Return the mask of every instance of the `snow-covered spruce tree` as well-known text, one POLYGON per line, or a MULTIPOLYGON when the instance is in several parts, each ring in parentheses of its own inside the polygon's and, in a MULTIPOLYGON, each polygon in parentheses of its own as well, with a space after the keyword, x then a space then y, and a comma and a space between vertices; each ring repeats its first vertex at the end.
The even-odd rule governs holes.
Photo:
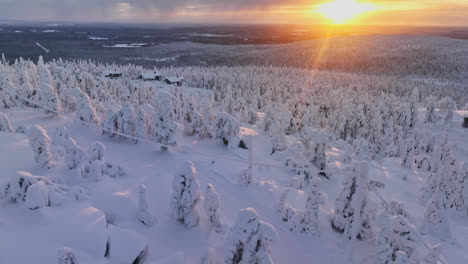
POLYGON ((11 73, 9 68, 0 64, 0 109, 5 108, 9 108, 15 105, 14 95, 16 90, 12 82, 11 73))
POLYGON ((243 170, 242 170, 239 176, 239 181, 238 181, 241 186, 246 187, 250 186, 253 182, 252 168, 248 168, 243 170))
POLYGON ((280 125, 277 116, 276 116, 274 111, 266 111, 265 114, 263 121, 263 130, 266 132, 270 132, 272 129, 274 124, 275 125, 278 127, 280 127, 280 125))
POLYGON ((55 161, 54 161, 49 149, 50 148, 51 140, 44 129, 38 125, 36 125, 29 129, 26 133, 34 153, 34 157, 39 167, 44 168, 44 167, 51 168, 55 166, 55 161))
POLYGON ((336 199, 335 206, 335 210, 333 215, 331 224, 333 229, 341 233, 344 233, 347 238, 351 239, 355 236, 360 239, 366 240, 372 237, 373 233, 373 221, 375 217, 375 206, 370 199, 368 195, 368 192, 372 185, 379 185, 374 183, 369 183, 368 176, 368 164, 362 161, 359 165, 359 175, 351 175, 346 178, 343 184, 343 188, 336 199))
POLYGON ((85 122, 95 123, 99 123, 99 119, 96 113, 96 111, 91 102, 91 100, 88 95, 78 88, 74 88, 73 93, 76 101, 75 114, 78 119, 85 122))
POLYGON ((225 255, 224 263, 227 264, 259 263, 272 264, 273 262, 270 255, 270 250, 271 244, 278 240, 278 234, 273 226, 265 222, 261 221, 256 211, 251 208, 247 208, 241 210, 234 225, 231 230, 228 239, 228 243, 225 255))
POLYGON ((69 190, 67 187, 56 184, 44 177, 38 176, 34 176, 27 172, 19 172, 9 180, 2 188, 2 197, 16 203, 25 203, 26 207, 32 210, 42 207, 57 206, 62 203, 64 194, 69 190))
POLYGON ((424 222, 423 226, 421 230, 424 233, 430 233, 434 235, 443 240, 450 239, 451 235, 449 223, 446 213, 446 206, 447 202, 444 193, 438 188, 435 192, 432 198, 429 202, 427 206, 426 211, 424 215, 424 222))
POLYGON ((196 106, 195 101, 193 97, 193 95, 192 95, 187 98, 186 96, 185 98, 185 102, 183 112, 183 116, 182 120, 184 127, 185 134, 188 136, 192 136, 198 134, 202 137, 204 133, 203 128, 203 116, 196 110, 196 106))
POLYGON ((113 137, 117 134, 113 133, 118 131, 118 126, 117 119, 118 121, 117 111, 113 111, 115 110, 111 108, 107 109, 106 108, 106 112, 105 117, 101 124, 103 131, 102 133, 110 137, 113 137))
POLYGON ((450 148, 448 144, 444 144, 443 146, 437 148, 433 155, 431 162, 431 171, 428 178, 422 187, 420 191, 418 199, 424 203, 426 203, 433 195, 436 189, 441 187, 441 191, 443 191, 447 198, 446 198, 448 203, 450 203, 445 206, 451 206, 450 202, 453 194, 460 185, 457 186, 457 180, 456 161, 454 157, 452 156, 450 148))
POLYGON ((237 142, 235 139, 240 131, 240 127, 236 119, 229 114, 224 112, 219 112, 221 113, 216 114, 215 119, 213 123, 214 136, 218 144, 226 146, 233 148, 238 146, 233 146, 233 143, 237 142))
POLYGON ((284 190, 280 197, 278 204, 276 207, 276 212, 280 217, 283 222, 289 225, 291 224, 292 219, 296 217, 297 213, 297 211, 288 204, 287 205, 286 200, 291 190, 292 189, 287 189, 285 190, 284 190))
POLYGON ((142 184, 140 186, 139 184, 138 192, 139 192, 137 217, 139 221, 145 225, 150 227, 153 226, 153 225, 155 221, 154 217, 150 214, 146 195, 146 186, 142 184))
POLYGON ((47 66, 44 62, 42 56, 40 56, 37 67, 40 80, 39 86, 38 90, 39 90, 40 103, 45 109, 47 113, 53 113, 61 111, 61 106, 58 94, 54 86, 53 80, 50 72, 47 66), (53 110, 51 111, 48 110, 53 110))
POLYGON ((416 249, 417 243, 416 228, 410 224, 402 217, 393 216, 391 219, 391 223, 393 230, 393 235, 391 245, 393 249, 394 254, 392 255, 395 260, 397 250, 398 251, 402 251, 406 253, 410 260, 409 263, 414 263, 411 261, 418 261, 419 255, 416 249))
POLYGON ((275 125, 277 124, 273 124, 271 129, 272 131, 271 135, 272 147, 272 154, 273 154, 278 151, 283 151, 286 149, 287 145, 286 138, 284 132, 280 128, 275 125))
POLYGON ((139 106, 136 113, 136 121, 135 136, 138 138, 147 139, 149 134, 148 135, 150 123, 149 122, 149 117, 145 110, 143 106, 139 106))
POLYGON ((198 135, 201 136, 205 135, 206 131, 205 129, 203 117, 197 110, 194 110, 189 114, 185 116, 189 118, 184 120, 184 126, 185 134, 188 136, 198 135))
POLYGON ((58 264, 79 264, 78 260, 77 259, 70 248, 66 247, 64 247, 58 251, 57 256, 58 264))
POLYGON ((11 123, 7 115, 8 114, 1 113, 0 111, 0 131, 6 132, 10 132, 11 133, 15 131, 13 129, 11 123))
POLYGON ((198 105, 200 114, 202 115, 203 124, 202 131, 205 131, 206 135, 212 137, 213 135, 212 123, 214 119, 214 116, 212 106, 212 101, 211 97, 206 96, 201 98, 201 101, 198 105))
POLYGON ((167 148, 166 146, 175 146, 176 144, 175 134, 177 125, 175 121, 174 113, 174 109, 171 94, 162 92, 164 93, 158 93, 155 99, 155 111, 153 117, 151 130, 153 131, 154 140, 162 145, 163 150, 167 148))
POLYGON ((258 119, 258 113, 253 107, 249 107, 248 109, 247 116, 247 122, 251 125, 255 125, 258 119))
POLYGON ((121 133, 121 134, 133 136, 135 132, 136 126, 136 116, 135 112, 133 108, 130 104, 129 102, 126 102, 123 107, 117 114, 117 132, 121 133))
POLYGON ((40 95, 40 101, 41 105, 45 110, 47 114, 52 114, 56 115, 57 113, 61 111, 61 105, 58 94, 57 93, 53 87, 49 84, 45 83, 41 83, 39 87, 40 95))
POLYGON ((327 199, 325 194, 320 191, 321 178, 315 177, 310 181, 305 207, 305 211, 300 213, 296 213, 292 218, 289 225, 291 231, 302 233, 307 233, 313 236, 320 236, 319 223, 319 205, 325 203, 327 199))
POLYGON ((385 208, 378 217, 377 226, 378 224, 378 233, 376 243, 376 252, 378 264, 392 264, 393 260, 394 250, 392 244, 393 234, 393 230, 392 226, 391 217, 388 211, 385 208))
POLYGON ((415 126, 417 121, 418 105, 419 105, 420 97, 419 89, 416 87, 415 89, 414 87, 410 100, 409 107, 411 115, 410 122, 410 126, 411 128, 415 126))
POLYGON ((195 208, 200 200, 200 196, 199 183, 196 177, 196 169, 191 161, 186 161, 176 174, 173 181, 173 193, 171 201, 171 207, 178 221, 182 222, 186 227, 191 228, 196 227, 199 223, 199 215, 195 208))
POLYGON ((212 184, 208 184, 205 192, 205 196, 204 205, 205 211, 210 221, 210 228, 216 232, 221 232, 222 230, 222 226, 220 212, 220 207, 221 203, 220 200, 219 195, 215 189, 212 184))
POLYGON ((446 114, 444 118, 444 124, 450 126, 451 126, 454 114, 454 110, 456 109, 457 105, 455 101, 451 98, 447 96, 448 97, 445 97, 441 100, 439 102, 439 108, 446 111, 446 114))
POLYGON ((64 141, 65 157, 65 162, 69 170, 70 169, 74 169, 78 167, 82 162, 85 156, 85 153, 83 149, 77 145, 76 141, 72 138, 68 138, 64 141))
POLYGON ((436 122, 438 118, 435 112, 436 102, 436 98, 432 96, 431 96, 427 98, 426 106, 427 110, 424 121, 424 123, 434 123, 436 122))

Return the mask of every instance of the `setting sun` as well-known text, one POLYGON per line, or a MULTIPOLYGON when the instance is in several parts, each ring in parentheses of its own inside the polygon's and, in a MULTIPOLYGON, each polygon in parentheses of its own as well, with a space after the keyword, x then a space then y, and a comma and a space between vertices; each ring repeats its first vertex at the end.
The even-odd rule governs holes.
POLYGON ((336 1, 326 3, 318 6, 317 11, 336 24, 343 24, 354 18, 358 15, 365 12, 371 11, 376 9, 375 5, 364 3, 360 3, 355 0, 334 0, 336 1))

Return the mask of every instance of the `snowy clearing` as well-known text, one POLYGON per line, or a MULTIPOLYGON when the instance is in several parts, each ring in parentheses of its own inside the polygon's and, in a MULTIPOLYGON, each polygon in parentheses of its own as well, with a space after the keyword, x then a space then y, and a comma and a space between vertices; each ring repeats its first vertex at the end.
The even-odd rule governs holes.
POLYGON ((106 45, 102 47, 113 48, 139 48, 148 45, 147 43, 132 43, 130 44, 123 44, 107 45, 106 45))
POLYGON ((36 42, 35 44, 39 47, 45 51, 45 53, 49 53, 51 51, 49 50, 40 44, 41 43, 36 42))
POLYGON ((91 40, 109 40, 109 38, 94 36, 89 36, 88 38, 91 40))

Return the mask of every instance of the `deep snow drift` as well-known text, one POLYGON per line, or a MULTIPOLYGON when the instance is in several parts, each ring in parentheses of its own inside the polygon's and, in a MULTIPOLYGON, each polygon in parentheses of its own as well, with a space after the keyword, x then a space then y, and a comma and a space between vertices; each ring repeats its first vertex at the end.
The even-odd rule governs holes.
POLYGON ((192 73, 182 87, 136 80, 143 69, 135 66, 96 65, 88 62, 43 62, 41 58, 37 65, 29 61, 0 64, 0 195, 0 263, 381 263, 466 263, 468 259, 468 188, 467 184, 468 130, 461 127, 464 103, 444 95, 462 94, 462 90, 443 92, 438 88, 414 89, 403 80, 392 93, 386 82, 378 84, 378 78, 327 72, 314 72, 314 80, 308 78, 304 70, 256 67, 245 68, 197 68, 163 69, 164 74, 192 73), (106 79, 100 74, 110 67, 119 69, 124 75, 117 79, 106 79), (432 248, 427 250, 420 237, 432 248), (388 202, 384 204, 376 193, 388 202))

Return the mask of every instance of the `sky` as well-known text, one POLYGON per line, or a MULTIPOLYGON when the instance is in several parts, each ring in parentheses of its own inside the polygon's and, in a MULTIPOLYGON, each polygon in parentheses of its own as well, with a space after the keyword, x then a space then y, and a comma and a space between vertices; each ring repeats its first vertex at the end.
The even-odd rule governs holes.
MULTIPOLYGON (((393 25, 415 25, 468 26, 468 0, 415 0, 411 1, 403 0, 0 0, 0 20, 95 22, 152 23, 210 23, 215 24, 234 23, 238 24, 251 23, 321 24, 334 23, 320 8, 324 3, 336 1, 356 1, 361 4, 373 6, 369 10, 354 15, 343 23, 356 24, 393 25)), ((347 12, 345 7, 339 12, 347 12)))

